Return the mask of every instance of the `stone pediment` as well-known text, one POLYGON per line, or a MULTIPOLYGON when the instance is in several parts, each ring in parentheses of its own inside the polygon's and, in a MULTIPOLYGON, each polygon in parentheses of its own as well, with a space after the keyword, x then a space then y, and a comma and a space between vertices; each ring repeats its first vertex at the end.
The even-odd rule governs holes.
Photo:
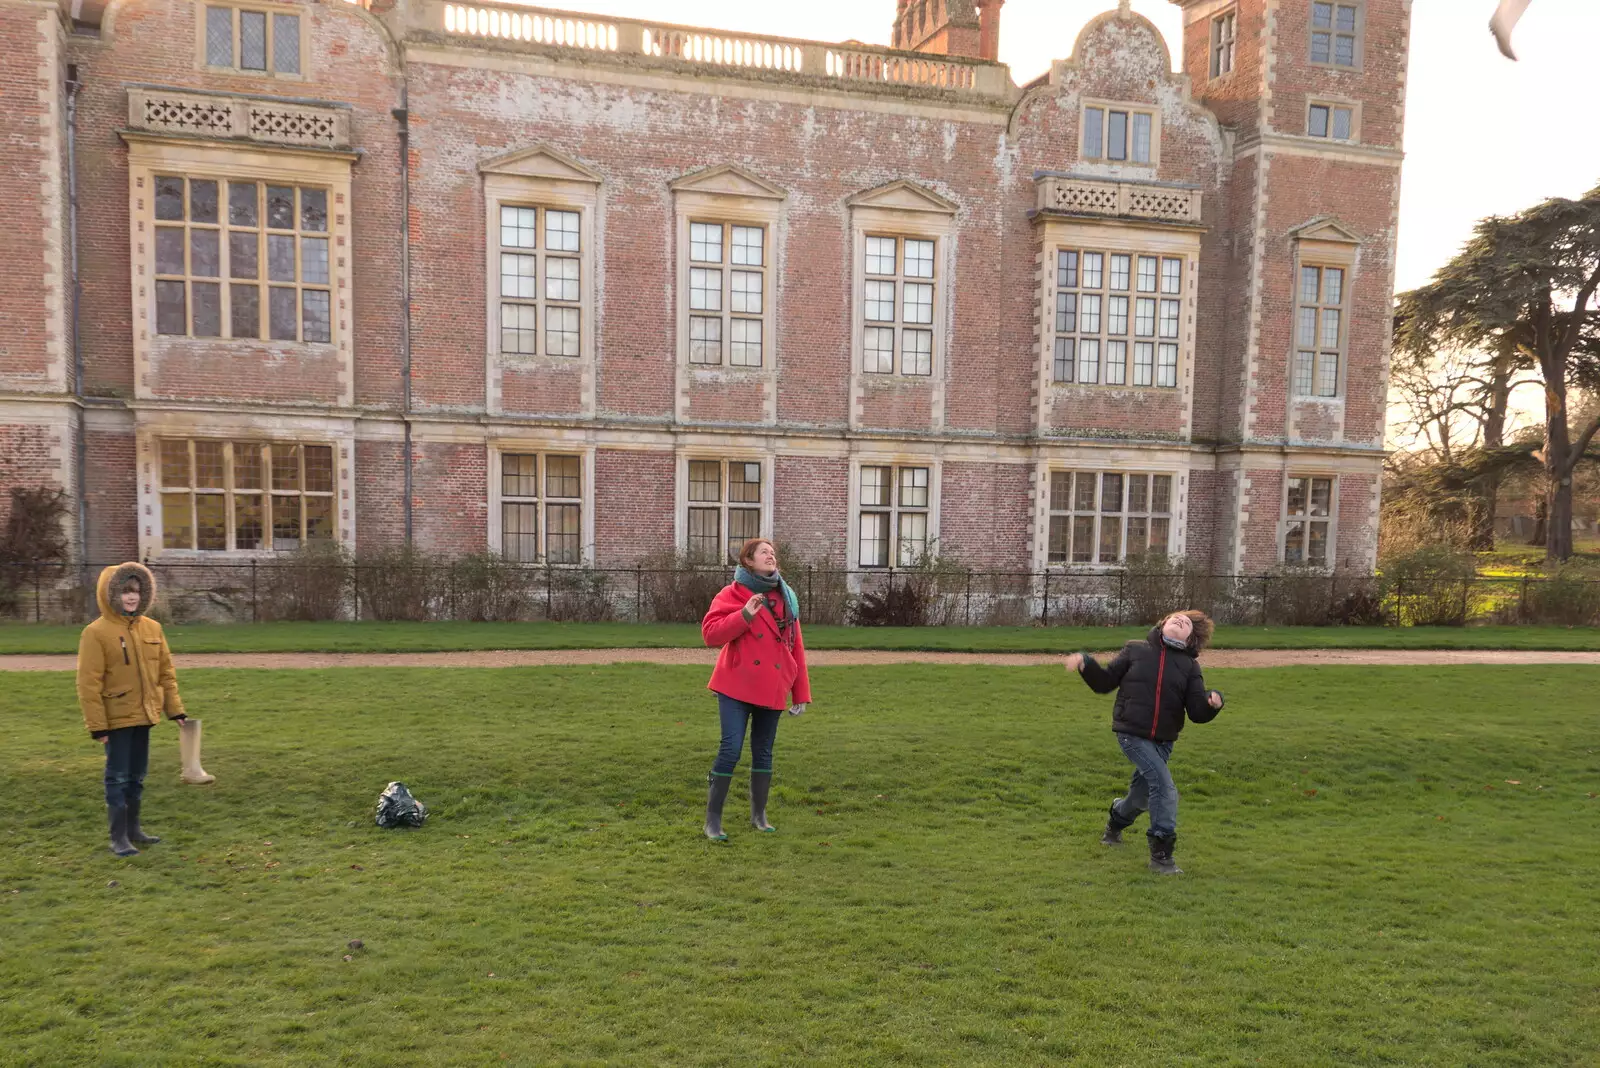
POLYGON ((954 215, 957 211, 957 205, 929 189, 907 180, 898 180, 888 184, 858 193, 848 198, 846 203, 849 208, 870 208, 901 211, 912 211, 954 215))
POLYGON ((1358 245, 1362 243, 1362 238, 1330 216, 1318 216, 1296 228, 1290 230, 1289 235, 1292 239, 1300 241, 1314 241, 1358 245))
POLYGON ((480 173, 598 184, 603 180, 597 172, 579 162, 544 145, 541 145, 500 156, 479 164, 480 173))
POLYGON ((787 195, 784 190, 735 165, 725 164, 684 175, 669 184, 673 192, 689 192, 779 200, 785 199, 787 195))

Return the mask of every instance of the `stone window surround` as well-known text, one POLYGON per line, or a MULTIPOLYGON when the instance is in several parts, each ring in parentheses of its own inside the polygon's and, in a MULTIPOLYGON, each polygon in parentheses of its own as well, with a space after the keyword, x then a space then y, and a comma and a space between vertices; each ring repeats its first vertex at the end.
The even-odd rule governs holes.
MULTIPOLYGON (((878 381, 942 382, 945 372, 946 327, 953 291, 956 206, 911 183, 902 181, 854 196, 847 201, 851 222, 852 377, 878 381), (897 360, 892 373, 865 372, 865 342, 866 240, 868 236, 898 238, 897 254, 903 257, 905 238, 935 242, 931 372, 927 375, 904 375, 897 342, 897 360)), ((900 322, 902 293, 896 288, 896 331, 904 330, 900 322)))
POLYGON ((1355 237, 1336 224, 1328 223, 1293 235, 1294 249, 1288 306, 1294 311, 1290 318, 1289 343, 1286 359, 1286 392, 1291 403, 1300 404, 1310 403, 1342 406, 1346 397, 1349 356, 1353 329, 1354 289, 1358 277, 1359 245, 1355 237), (1315 369, 1313 373, 1313 395, 1302 395, 1294 393, 1294 371, 1298 344, 1297 327, 1300 290, 1300 272, 1302 267, 1338 268, 1344 270, 1344 317, 1339 349, 1339 365, 1334 396, 1315 396, 1315 369))
POLYGON ((1238 29, 1238 8, 1234 4, 1209 16, 1208 51, 1208 65, 1209 77, 1214 80, 1227 77, 1233 72, 1237 61, 1238 29), (1226 69, 1221 69, 1221 48, 1226 44, 1226 69))
MULTIPOLYGON (((912 467, 925 468, 929 470, 927 539, 928 553, 937 554, 939 541, 942 491, 942 458, 932 454, 860 451, 851 455, 848 470, 848 527, 846 553, 846 570, 855 571, 862 569, 860 558, 861 516, 863 509, 861 501, 862 467, 888 467, 896 469, 912 467)), ((898 533, 895 523, 891 520, 890 539, 890 558, 893 568, 898 569, 898 533)), ((894 488, 896 496, 890 512, 898 514, 898 480, 894 488)))
MULTIPOLYGON (((593 566, 595 558, 595 446, 576 440, 564 440, 560 437, 527 438, 515 436, 503 436, 489 440, 486 468, 488 497, 486 543, 491 553, 498 554, 502 551, 503 454, 536 454, 540 456, 539 478, 544 479, 543 458, 548 455, 579 456, 581 465, 580 548, 579 561, 575 564, 556 564, 556 568, 593 566)), ((542 550, 547 533, 545 516, 540 514, 540 542, 542 550)))
POLYGON ((136 399, 150 399, 151 345, 176 342, 217 346, 219 352, 238 351, 241 346, 285 347, 304 352, 335 351, 339 357, 340 404, 354 404, 353 355, 349 325, 353 278, 351 234, 351 164, 357 157, 350 153, 276 146, 211 144, 186 138, 121 131, 128 150, 130 241, 136 399), (330 319, 330 343, 287 342, 262 339, 158 339, 155 330, 155 176, 160 174, 323 187, 329 191, 330 285, 333 297, 330 319))
POLYGON ((1187 449, 1113 448, 1053 449, 1050 456, 1034 464, 1034 535, 1031 541, 1032 569, 1037 572, 1113 573, 1123 568, 1125 564, 1049 564, 1050 489, 1052 472, 1083 471, 1132 475, 1136 474, 1169 475, 1173 477, 1168 554, 1171 559, 1183 559, 1187 553, 1189 476, 1194 457, 1187 449))
POLYGON ((316 8, 310 6, 290 5, 249 0, 194 0, 195 44, 195 69, 200 72, 230 74, 238 77, 263 78, 281 81, 313 81, 310 23, 316 8), (268 16, 269 28, 274 14, 297 15, 300 41, 299 71, 295 73, 279 73, 273 70, 274 60, 269 47, 266 70, 249 70, 238 67, 238 15, 240 11, 262 12, 268 16), (234 11, 235 65, 230 67, 212 66, 207 61, 207 11, 208 7, 227 7, 234 11))
MULTIPOLYGON (((758 463, 762 465, 759 536, 774 537, 773 527, 776 451, 768 446, 750 446, 730 442, 720 445, 715 443, 687 445, 677 449, 674 459, 675 466, 674 547, 678 553, 687 555, 689 536, 689 470, 691 461, 715 461, 723 463, 721 499, 717 506, 721 512, 720 536, 726 539, 728 502, 726 464, 730 462, 758 463)), ((703 502, 695 502, 693 507, 708 507, 703 502)))
POLYGON ((1306 5, 1305 9, 1307 32, 1305 44, 1305 54, 1309 65, 1315 68, 1340 71, 1361 72, 1364 68, 1364 43, 1366 15, 1366 0, 1302 0, 1306 5), (1334 26, 1337 27, 1337 7, 1355 7, 1355 18, 1353 64, 1349 65, 1338 64, 1332 60, 1337 54, 1336 38, 1341 35, 1337 29, 1328 30, 1330 37, 1330 59, 1326 63, 1312 58, 1312 34, 1322 32, 1313 25, 1313 4, 1328 2, 1334 9, 1334 26))
POLYGON ((1288 512, 1289 483, 1293 479, 1325 479, 1331 482, 1330 492, 1329 513, 1325 520, 1328 525, 1326 560, 1321 564, 1303 563, 1297 566, 1313 567, 1333 571, 1337 557, 1340 485, 1339 473, 1336 469, 1300 465, 1291 470, 1287 467, 1283 470, 1276 536, 1277 559, 1281 562, 1285 560, 1288 529, 1292 520, 1288 512))
POLYGON ((1308 97, 1306 104, 1306 120, 1304 128, 1305 135, 1319 141, 1325 141, 1335 144, 1359 144, 1361 140, 1362 103, 1358 100, 1325 94, 1308 97), (1330 109, 1329 120, 1329 134, 1325 137, 1317 137, 1311 133, 1311 109, 1314 105, 1330 109), (1333 119, 1332 112, 1333 108, 1348 109, 1351 114, 1351 124, 1350 137, 1345 140, 1333 137, 1333 119))
POLYGON ((1130 519, 1146 519, 1146 549, 1154 522, 1159 519, 1167 520, 1166 554, 1171 557, 1176 538, 1178 474, 1172 470, 1150 470, 1123 468, 1090 468, 1051 464, 1043 485, 1046 501, 1047 518, 1045 555, 1048 567, 1063 569, 1096 567, 1106 569, 1125 566, 1130 548, 1129 539, 1130 519), (1059 516, 1066 518, 1069 529, 1078 516, 1093 516, 1094 524, 1091 555, 1096 558, 1089 561, 1073 561, 1070 545, 1066 561, 1050 561, 1050 521, 1059 516), (1066 509, 1054 508, 1052 480, 1056 474, 1095 475, 1096 502, 1092 509, 1077 509, 1074 497, 1069 497, 1066 509), (1109 562, 1099 560, 1101 526, 1108 517, 1120 522, 1117 560, 1109 562), (1106 510, 1102 498, 1106 474, 1121 477, 1121 498, 1115 511, 1106 510), (1131 511, 1128 505, 1131 494, 1128 479, 1143 476, 1146 480, 1146 507, 1141 511, 1131 511), (1154 475, 1169 478, 1167 509, 1158 513, 1154 508, 1154 475))
POLYGON ((135 429, 137 518, 139 559, 220 563, 278 559, 283 555, 271 549, 214 551, 165 549, 161 519, 161 439, 174 439, 257 442, 267 444, 326 445, 334 449, 335 542, 352 549, 356 539, 354 463, 356 440, 351 421, 318 417, 257 416, 230 412, 223 422, 203 422, 214 415, 170 409, 141 417, 135 429))
MULTIPOLYGON (((563 369, 578 368, 582 377, 581 406, 586 417, 594 416, 596 372, 596 296, 600 284, 598 239, 602 230, 599 220, 602 178, 597 172, 543 144, 497 157, 478 165, 484 187, 485 325, 485 379, 488 388, 487 407, 490 414, 501 414, 503 370, 507 367, 563 369), (539 355, 502 355, 500 321, 500 206, 547 208, 579 212, 580 350, 576 357, 545 355, 545 322, 542 312, 537 324, 539 355)), ((545 238, 541 212, 538 254, 543 257, 545 238)), ((545 278, 538 278, 538 292, 542 295, 545 278)))
MULTIPOLYGON (((1161 160, 1162 114, 1158 106, 1146 103, 1085 97, 1080 101, 1077 151, 1078 159, 1086 163, 1108 166, 1146 169, 1152 172, 1159 172, 1161 160), (1104 155, 1092 157, 1085 154, 1087 125, 1084 115, 1090 109, 1126 111, 1147 114, 1151 119, 1150 160, 1136 161, 1132 159, 1132 130, 1130 121, 1128 133, 1129 145, 1129 158, 1116 161, 1104 155)), ((1109 149, 1109 123, 1102 127, 1102 152, 1109 149)))

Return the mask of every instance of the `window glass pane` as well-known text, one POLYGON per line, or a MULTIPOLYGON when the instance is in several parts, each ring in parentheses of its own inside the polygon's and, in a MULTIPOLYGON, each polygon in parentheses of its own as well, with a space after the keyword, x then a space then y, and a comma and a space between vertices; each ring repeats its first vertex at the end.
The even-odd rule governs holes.
POLYGON ((1311 36, 1311 57, 1313 63, 1329 63, 1331 59, 1332 42, 1330 34, 1314 32, 1311 36))
POLYGON ((1132 513, 1144 513, 1149 511, 1149 476, 1136 474, 1127 476, 1127 512, 1132 513))
POLYGON ((536 562, 538 553, 537 522, 538 506, 534 504, 518 503, 507 503, 502 506, 502 554, 508 559, 515 562, 536 562))
POLYGON ((329 243, 327 238, 303 237, 301 241, 301 281, 313 284, 329 284, 329 243))
POLYGON ((1337 395, 1337 383, 1339 359, 1337 353, 1323 353, 1317 365, 1317 392, 1318 396, 1331 397, 1337 395))
POLYGON ((1071 497, 1071 474, 1067 472, 1050 472, 1049 508, 1053 511, 1070 511, 1071 497))
POLYGON ((720 269, 715 269, 692 267, 690 271, 690 309, 695 310, 720 311, 722 307, 722 273, 720 269))
POLYGON ((228 213, 228 222, 232 226, 254 227, 258 225, 258 213, 259 187, 257 183, 232 181, 228 183, 229 208, 228 213))
POLYGON ((1109 111, 1108 118, 1107 159, 1115 160, 1126 160, 1127 156, 1128 113, 1121 111, 1109 111))
POLYGON ((502 252, 500 258, 501 285, 500 290, 502 296, 516 298, 531 299, 536 296, 536 280, 537 256, 502 252))
POLYGON ((1177 383, 1178 346, 1174 344, 1160 344, 1158 350, 1156 385, 1163 388, 1175 388, 1177 383))
POLYGON ((1053 375, 1054 381, 1062 383, 1069 383, 1074 380, 1076 359, 1075 344, 1075 338, 1057 338, 1054 343, 1054 362, 1053 375))
POLYGON ((1314 353, 1305 351, 1296 352, 1292 380, 1292 391, 1295 396, 1308 396, 1312 394, 1314 365, 1314 353))
POLYGON ((302 340, 308 343, 318 343, 325 344, 331 342, 330 292, 321 290, 305 290, 302 294, 302 340))
POLYGON ((196 441, 194 445, 196 488, 211 489, 226 489, 225 443, 213 441, 196 441))
POLYGON ((688 551, 692 558, 702 562, 715 561, 721 553, 720 510, 691 508, 689 514, 688 551))
POLYGON ((1153 386, 1155 345, 1148 342, 1136 342, 1134 346, 1134 358, 1133 385, 1138 386, 1153 386))
POLYGON ((1048 564, 1063 564, 1068 562, 1070 550, 1070 517, 1065 515, 1051 515, 1049 521, 1048 564))
POLYGON ((305 473, 305 490, 311 493, 332 493, 334 488, 334 479, 332 450, 331 446, 303 446, 305 473))
POLYGON ((519 248, 537 248, 537 212, 534 208, 510 206, 501 206, 501 246, 519 248))
POLYGON ((1284 560, 1286 564, 1299 564, 1305 562, 1304 531, 1304 524, 1300 522, 1292 522, 1287 525, 1285 541, 1284 560))
POLYGON ((537 319, 536 307, 529 305, 501 304, 502 338, 501 343, 502 352, 510 354, 531 355, 536 353, 537 319))
POLYGON ((728 513, 728 556, 731 561, 736 558, 745 541, 760 536, 760 511, 752 509, 730 509, 728 513))
POLYGON ((1071 332, 1076 330, 1078 294, 1070 292, 1058 292, 1056 296, 1056 331, 1061 332, 1071 332))
POLYGON ((860 518, 860 564, 864 567, 883 567, 888 565, 888 526, 889 516, 884 513, 863 513, 860 518))
POLYGON ((926 283, 914 283, 906 282, 903 287, 903 321, 907 323, 928 324, 933 323, 933 285, 926 283))
POLYGON ((1354 32, 1356 24, 1356 6, 1339 5, 1336 9, 1336 29, 1342 32, 1349 33, 1354 32))
POLYGON ((1132 156, 1133 162, 1146 163, 1151 162, 1152 116, 1146 113, 1135 113, 1132 117, 1132 129, 1133 135, 1132 156))
POLYGON ((1158 514, 1171 512, 1171 495, 1172 475, 1157 475, 1152 477, 1151 511, 1158 514))
POLYGON ((1106 333, 1114 335, 1125 335, 1128 329, 1129 298, 1121 296, 1110 296, 1107 303, 1107 318, 1106 333))
POLYGON ((538 495, 537 456, 533 454, 502 454, 502 497, 534 497, 538 495))
POLYGON ((1331 349, 1339 346, 1340 334, 1340 321, 1341 313, 1335 309, 1324 309, 1322 313, 1322 320, 1321 343, 1322 347, 1331 349))
POLYGON ((721 245, 723 228, 721 224, 690 223, 691 260, 701 262, 720 263, 722 259, 721 245))
POLYGON ((157 334, 182 336, 188 333, 186 298, 186 284, 180 281, 156 281, 155 286, 157 305, 157 334))
POLYGON ((580 312, 578 308, 555 306, 546 309, 546 354, 554 356, 578 356, 580 352, 580 312))
POLYGON ((546 259, 546 299, 570 302, 577 302, 580 298, 580 268, 578 259, 550 257, 546 259))
POLYGON ((1335 54, 1334 61, 1336 65, 1345 66, 1354 66, 1354 37, 1338 36, 1335 39, 1335 54))
POLYGON ((581 498, 581 458, 574 456, 549 456, 546 461, 546 491, 548 496, 560 498, 581 498))
POLYGON ((1096 334, 1100 332, 1101 326, 1101 307, 1102 297, 1096 294, 1082 294, 1080 301, 1080 330, 1084 333, 1096 334))
POLYGON ((190 221, 198 223, 214 224, 219 221, 219 184, 213 180, 190 180, 189 185, 189 197, 190 221))
POLYGON ((1107 473, 1102 476, 1101 497, 1101 512, 1115 513, 1123 511, 1123 478, 1122 474, 1107 473))
POLYGON ((1309 135, 1316 137, 1328 137, 1329 109, 1324 106, 1313 106, 1310 108, 1309 135))
POLYGON ((233 67, 233 9, 226 7, 206 7, 206 63, 212 66, 233 67))
POLYGON ((1103 255, 1099 253, 1084 253, 1082 259, 1082 288, 1089 289, 1101 289, 1103 284, 1103 255))
POLYGON ((194 337, 220 337, 222 333, 221 326, 221 288, 219 284, 195 282, 191 284, 192 308, 192 332, 194 337))
POLYGON ((721 463, 717 461, 689 461, 689 500, 704 502, 721 502, 721 463))
POLYGON ((258 286, 253 284, 232 284, 230 288, 230 336, 239 339, 260 338, 260 291, 258 286))
POLYGON ((1127 361, 1127 342, 1118 340, 1106 342, 1105 369, 1105 382, 1109 385, 1122 385, 1126 383, 1127 361))
POLYGON ((1169 552, 1170 542, 1170 519, 1164 518, 1152 518, 1150 526, 1150 536, 1149 553, 1166 556, 1169 552))
POLYGON ((1317 2, 1312 4, 1312 25, 1321 29, 1331 28, 1333 19, 1333 5, 1329 3, 1317 2))
POLYGON ((890 505, 890 482, 891 468, 879 466, 862 466, 861 471, 861 504, 865 506, 886 506, 890 505))
POLYGON ((1149 532, 1149 519, 1143 516, 1135 517, 1130 516, 1126 521, 1126 554, 1130 557, 1137 557, 1143 555, 1147 547, 1149 532))
POLYGON ((722 319, 700 316, 690 316, 690 363, 717 364, 721 362, 722 319))
POLYGON ((732 226, 732 263, 742 265, 760 266, 764 264, 764 229, 759 227, 732 226))
POLYGON ((924 376, 932 374, 932 332, 927 330, 906 329, 902 337, 902 370, 904 374, 924 376))
POLYGON ((927 545, 927 513, 904 513, 899 516, 899 543, 898 564, 903 567, 914 566, 926 555, 927 545))
POLYGON ((189 493, 163 493, 161 497, 163 534, 163 547, 169 549, 194 549, 194 533, 192 517, 192 499, 189 493))
POLYGON ((273 17, 273 68, 276 73, 285 74, 298 74, 300 70, 300 31, 298 15, 275 13, 273 17))
POLYGON ((197 494, 195 498, 196 523, 195 530, 195 548, 206 551, 222 551, 227 549, 227 496, 221 493, 197 494))
POLYGON ((1307 504, 1307 480, 1302 478, 1292 478, 1288 480, 1286 510, 1288 515, 1293 516, 1304 515, 1307 504))
POLYGON ((262 498, 260 494, 243 494, 234 496, 234 548, 240 550, 256 550, 261 548, 264 535, 264 516, 262 498))
POLYGON ((185 440, 162 439, 160 443, 161 483, 162 487, 175 487, 186 488, 192 486, 191 477, 189 443, 185 440))
POLYGON ((1151 256, 1139 256, 1138 261, 1137 286, 1138 292, 1153 293, 1157 290, 1158 258, 1151 256))
POLYGON ((255 443, 235 442, 233 446, 233 471, 235 488, 258 490, 264 488, 263 476, 262 447, 255 443))
POLYGON ((1330 515, 1332 481, 1328 479, 1312 479, 1311 484, 1310 516, 1319 517, 1325 517, 1330 515))
POLYGON ((545 229, 546 249, 551 251, 580 252, 580 213, 573 211, 546 210, 545 215, 546 224, 545 229))
POLYGON ((1163 338, 1176 338, 1179 334, 1180 312, 1180 305, 1177 300, 1160 300, 1159 336, 1163 338))
POLYGON ((1094 516, 1080 515, 1073 518, 1071 560, 1075 563, 1093 562, 1094 557, 1094 516))
POLYGON ((1078 346, 1078 372, 1077 376, 1079 384, 1096 384, 1099 379, 1100 342, 1094 339, 1080 339, 1078 346))
POLYGON ((288 230, 295 229, 295 191, 293 187, 268 185, 266 190, 267 224, 270 228, 288 230))
POLYGON ((1350 140, 1352 136, 1352 110, 1345 108, 1334 108, 1333 113, 1332 137, 1341 140, 1350 140))
POLYGON ((1121 551, 1122 519, 1116 516, 1105 516, 1100 521, 1099 554, 1098 558, 1100 563, 1115 563, 1120 559, 1121 551))
POLYGON ((1129 288, 1131 268, 1131 256, 1124 254, 1115 254, 1111 255, 1110 289, 1120 291, 1125 291, 1129 288))
POLYGON ((879 322, 891 322, 895 320, 895 301, 896 283, 892 281, 874 281, 870 280, 865 283, 865 317, 868 321, 879 322))
POLYGON ((736 319, 731 320, 730 328, 729 361, 731 366, 758 367, 762 365, 763 323, 758 319, 736 319))
POLYGON ((1137 298, 1135 308, 1135 332, 1138 337, 1154 337, 1156 332, 1156 313, 1157 301, 1153 298, 1137 298))
POLYGON ((1087 159, 1103 159, 1103 133, 1104 111, 1098 108, 1088 108, 1084 113, 1083 157, 1087 159))
POLYGON ((256 232, 247 231, 243 232, 236 231, 229 234, 229 273, 231 278, 254 279, 259 278, 259 238, 256 232))
POLYGON ((327 191, 318 189, 300 189, 301 213, 301 228, 306 231, 317 232, 326 232, 328 228, 327 223, 327 191))
POLYGON ((185 219, 184 206, 184 181, 181 177, 159 176, 155 179, 155 215, 158 220, 179 221, 185 219))
POLYGON ((864 371, 868 373, 892 373, 894 364, 894 346, 895 330, 891 327, 867 327, 865 331, 864 348, 864 371))
POLYGON ((240 33, 240 69, 264 71, 267 69, 266 52, 267 25, 265 12, 239 11, 240 33))
POLYGON ((304 499, 307 541, 334 541, 334 504, 332 496, 309 496, 304 499))
POLYGON ((297 446, 288 445, 272 445, 271 452, 272 489, 283 491, 300 490, 299 450, 297 446))
POLYGON ((1308 563, 1319 565, 1327 563, 1328 523, 1323 522, 1307 523, 1308 537, 1306 559, 1308 563))
POLYGON ((155 231, 156 274, 179 275, 185 274, 184 227, 157 227, 155 231))
POLYGON ((1329 268, 1325 270, 1323 303, 1333 306, 1342 304, 1344 270, 1335 268, 1329 268))
POLYGON ((299 547, 301 538, 302 506, 303 498, 297 496, 274 496, 271 501, 272 548, 276 551, 291 551, 299 547))
POLYGON ((296 280, 295 267, 295 242, 293 236, 274 234, 270 234, 266 237, 268 257, 268 276, 271 281, 292 282, 296 280))
POLYGON ((907 239, 905 243, 905 259, 904 272, 907 277, 918 278, 934 278, 934 254, 935 242, 931 240, 907 239))
POLYGON ((1316 345, 1316 327, 1317 313, 1315 308, 1303 307, 1298 310, 1296 336, 1296 345, 1309 347, 1316 345))
POLYGON ((581 562, 581 510, 578 504, 553 504, 547 506, 547 555, 549 563, 560 564, 574 564, 581 562))
POLYGON ((1163 272, 1161 292, 1170 295, 1175 295, 1181 292, 1182 266, 1182 260, 1174 258, 1170 258, 1162 260, 1162 268, 1163 272))
POLYGON ((220 231, 196 229, 190 232, 190 272, 193 276, 211 278, 220 277, 220 231))
MULTIPOLYGON (((759 314, 763 312, 763 285, 764 277, 760 272, 734 271, 731 275, 731 310, 736 313, 759 314)), ((571 299, 577 300, 575 284, 574 295, 571 299)))
POLYGON ((1058 251, 1057 283, 1058 287, 1076 287, 1078 283, 1078 253, 1074 251, 1058 251))
POLYGON ((1074 501, 1074 510, 1081 512, 1093 512, 1096 508, 1096 499, 1099 475, 1091 472, 1078 472, 1075 476, 1074 501))
POLYGON ((735 462, 728 463, 728 498, 731 503, 759 503, 761 499, 761 464, 756 462, 735 462))
POLYGON ((899 472, 900 507, 928 507, 929 468, 902 468, 899 472))
POLYGON ((866 240, 866 273, 877 275, 896 275, 897 249, 897 239, 893 238, 868 236, 866 240))

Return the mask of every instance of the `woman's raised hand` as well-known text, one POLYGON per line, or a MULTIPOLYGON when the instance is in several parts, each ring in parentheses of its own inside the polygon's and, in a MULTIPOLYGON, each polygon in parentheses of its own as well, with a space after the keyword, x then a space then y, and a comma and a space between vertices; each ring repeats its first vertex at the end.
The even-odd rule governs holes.
POLYGON ((753 620, 758 613, 764 601, 763 597, 758 594, 750 597, 743 608, 743 613, 747 620, 753 620))

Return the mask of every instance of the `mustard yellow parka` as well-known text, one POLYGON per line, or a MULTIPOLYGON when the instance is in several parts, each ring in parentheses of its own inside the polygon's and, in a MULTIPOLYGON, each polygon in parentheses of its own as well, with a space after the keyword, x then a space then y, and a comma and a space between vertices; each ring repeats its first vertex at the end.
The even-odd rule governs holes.
POLYGON ((82 631, 77 662, 77 689, 86 727, 93 734, 133 726, 156 725, 164 714, 174 719, 185 714, 179 694, 173 663, 161 625, 145 615, 154 599, 156 589, 153 574, 140 563, 131 562, 104 569, 97 582, 97 601, 102 615, 82 631), (142 595, 137 609, 132 615, 122 612, 118 595, 131 578, 139 583, 142 595))

